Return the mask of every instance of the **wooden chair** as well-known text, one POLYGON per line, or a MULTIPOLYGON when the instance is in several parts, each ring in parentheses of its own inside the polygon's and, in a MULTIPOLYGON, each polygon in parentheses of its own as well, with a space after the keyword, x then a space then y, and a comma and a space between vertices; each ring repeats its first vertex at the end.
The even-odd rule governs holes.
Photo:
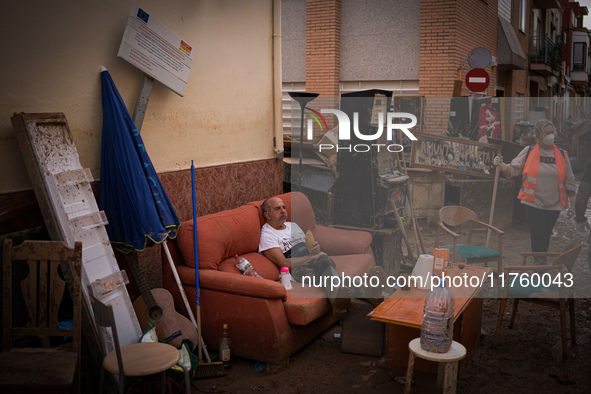
POLYGON ((563 354, 563 359, 567 359, 566 318, 566 308, 569 307, 570 317, 571 339, 573 345, 576 345, 575 332, 574 289, 569 286, 561 286, 552 282, 558 275, 563 281, 567 281, 565 273, 572 273, 572 268, 582 247, 578 241, 567 246, 562 253, 525 252, 520 254, 524 257, 521 266, 508 266, 504 267, 505 278, 495 335, 495 345, 497 343, 503 318, 507 298, 514 298, 514 306, 509 327, 513 327, 519 301, 526 301, 560 310, 561 331, 563 354), (556 257, 551 265, 542 265, 526 266, 527 257, 549 256, 556 257), (540 281, 540 286, 523 286, 521 278, 528 278, 529 285, 533 277, 550 278, 550 282, 540 281), (510 276, 509 272, 517 272, 519 276, 510 276), (544 276, 547 272, 550 276, 544 276))
POLYGON ((179 363, 180 351, 173 346, 168 344, 155 342, 149 343, 137 343, 120 347, 115 319, 111 305, 106 305, 97 299, 89 293, 96 324, 98 329, 111 334, 113 350, 108 349, 106 343, 101 343, 104 356, 101 368, 99 387, 99 393, 103 393, 104 370, 119 376, 119 393, 124 394, 125 377, 141 377, 161 373, 161 392, 166 393, 166 371, 175 365, 179 365, 184 371, 186 393, 191 393, 191 386, 188 369, 179 363))
POLYGON ((491 261, 497 261, 497 271, 499 276, 503 269, 502 240, 504 232, 479 220, 477 214, 473 211, 467 208, 459 206, 445 206, 439 210, 439 217, 436 235, 435 247, 439 249, 439 237, 440 229, 453 237, 453 245, 446 245, 440 247, 450 249, 451 253, 450 259, 453 262, 456 256, 465 257, 468 264, 479 263, 485 263, 491 261), (496 250, 494 249, 472 245, 472 234, 475 224, 491 230, 498 234, 498 245, 496 250), (458 244, 459 235, 451 230, 446 226, 458 226, 470 220, 470 224, 466 244, 458 244))
POLYGON ((0 356, 0 392, 34 392, 53 393, 80 392, 79 354, 80 350, 81 301, 80 274, 82 254, 82 243, 77 241, 73 249, 60 241, 26 241, 14 248, 10 239, 6 239, 4 243, 3 256, 3 330, 2 352, 0 356), (16 309, 15 303, 18 299, 13 292, 13 272, 27 272, 27 276, 20 281, 20 289, 25 308, 16 309), (65 308, 70 302, 63 300, 66 292, 66 282, 59 275, 60 266, 68 276, 72 276, 71 293, 72 307, 68 314, 64 313, 65 308), (26 323, 22 326, 12 321, 21 309, 26 309, 26 323), (73 328, 63 328, 59 320, 63 317, 71 318, 73 328), (66 342, 63 338, 68 337, 72 339, 66 342))

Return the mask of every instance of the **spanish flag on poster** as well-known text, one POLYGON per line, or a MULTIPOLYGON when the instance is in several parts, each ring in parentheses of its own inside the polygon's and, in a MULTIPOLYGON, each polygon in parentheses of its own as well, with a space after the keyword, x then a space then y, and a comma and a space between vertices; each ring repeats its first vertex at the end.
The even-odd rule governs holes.
POLYGON ((191 53, 192 47, 188 44, 185 42, 181 40, 180 47, 179 49, 188 55, 192 54, 191 53))

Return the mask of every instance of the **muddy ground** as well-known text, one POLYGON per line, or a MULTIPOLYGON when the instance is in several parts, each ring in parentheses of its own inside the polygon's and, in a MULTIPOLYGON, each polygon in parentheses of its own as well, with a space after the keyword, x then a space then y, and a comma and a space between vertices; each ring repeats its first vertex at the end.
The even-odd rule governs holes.
MULTIPOLYGON (((563 361, 560 337, 560 323, 558 311, 528 303, 520 304, 514 328, 509 329, 509 319, 513 306, 508 302, 498 347, 493 347, 493 339, 498 315, 499 299, 484 299, 482 333, 477 349, 458 380, 458 393, 591 393, 591 300, 588 293, 578 290, 579 295, 576 301, 576 347, 568 334, 569 358, 563 361)), ((202 379, 196 379, 193 386, 194 392, 223 393, 331 393, 403 393, 405 388, 398 380, 405 375, 406 369, 389 366, 385 358, 341 353, 341 339, 334 336, 342 332, 342 326, 336 324, 304 348, 292 355, 287 366, 275 373, 255 371, 256 362, 235 357, 226 377, 202 379)), ((591 276, 587 259, 587 239, 575 234, 573 222, 563 211, 560 216, 551 241, 550 251, 559 252, 572 241, 579 240, 585 244, 574 266, 574 278, 578 284, 589 287, 591 276)), ((521 263, 520 252, 529 250, 529 232, 526 226, 516 226, 507 230, 503 240, 504 265, 521 263)), ((436 391, 436 380, 434 375, 415 371, 413 393, 431 393, 436 391)), ((427 249, 434 247, 434 229, 422 229, 427 249)), ((477 242, 485 242, 487 232, 479 232, 477 236, 477 242)))

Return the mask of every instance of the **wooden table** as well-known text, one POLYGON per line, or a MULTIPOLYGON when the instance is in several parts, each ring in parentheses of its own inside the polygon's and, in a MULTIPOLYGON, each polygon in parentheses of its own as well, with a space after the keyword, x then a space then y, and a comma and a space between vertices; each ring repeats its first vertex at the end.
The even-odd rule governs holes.
MULTIPOLYGON (((423 319, 424 301, 430 290, 422 290, 414 288, 407 291, 399 289, 367 315, 373 320, 388 323, 387 342, 387 362, 393 366, 406 367, 409 355, 408 346, 410 341, 420 336, 420 332, 423 319)), ((487 281, 492 268, 476 266, 466 266, 463 271, 454 266, 446 272, 446 277, 466 276, 466 280, 462 280, 462 286, 448 286, 455 299, 453 339, 466 347, 467 357, 459 363, 460 372, 470 358, 477 345, 481 330, 482 310, 483 300, 477 297, 483 286, 482 277, 487 281), (471 286, 469 281, 472 277, 477 277, 479 285, 471 286), (466 281, 467 286, 463 286, 466 281)), ((435 373, 438 365, 429 361, 419 359, 415 365, 415 370, 421 370, 435 373)), ((472 283, 476 284, 476 278, 472 278, 472 283)))

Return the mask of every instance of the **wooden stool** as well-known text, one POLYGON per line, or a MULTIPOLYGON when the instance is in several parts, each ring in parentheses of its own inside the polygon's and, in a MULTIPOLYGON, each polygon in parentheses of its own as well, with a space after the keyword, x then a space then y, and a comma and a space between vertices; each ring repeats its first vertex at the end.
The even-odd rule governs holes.
POLYGON ((415 357, 419 357, 423 359, 439 363, 438 370, 437 384, 439 388, 443 387, 443 394, 451 394, 456 392, 456 388, 458 371, 458 361, 462 360, 467 354, 466 349, 463 345, 453 340, 449 350, 445 353, 438 353, 426 351, 420 347, 420 338, 416 338, 409 343, 409 357, 406 380, 405 393, 410 393, 411 388, 415 357))

